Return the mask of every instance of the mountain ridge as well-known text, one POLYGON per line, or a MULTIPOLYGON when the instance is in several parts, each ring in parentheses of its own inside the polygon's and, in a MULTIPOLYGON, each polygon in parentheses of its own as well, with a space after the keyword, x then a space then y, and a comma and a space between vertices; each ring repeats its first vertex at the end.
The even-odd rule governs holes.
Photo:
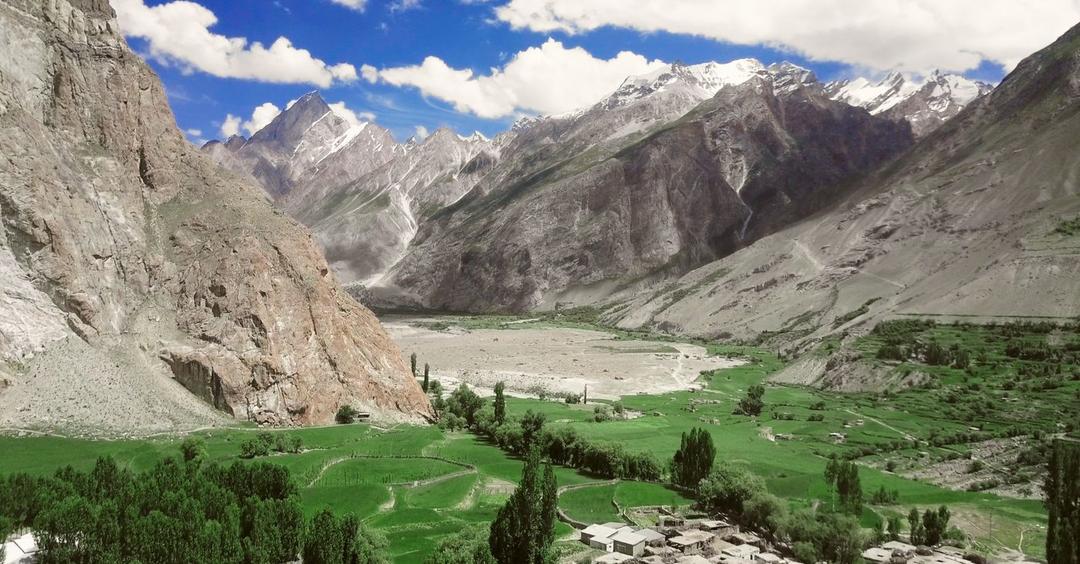
POLYGON ((0 167, 0 280, 0 302, 11 315, 0 316, 0 368, 6 384, 0 394, 0 426, 130 433, 228 423, 221 414, 261 423, 286 425, 330 422, 339 406, 349 403, 385 419, 421 421, 433 415, 427 400, 374 315, 342 292, 306 230, 269 206, 262 188, 224 171, 187 143, 177 128, 159 79, 119 36, 113 11, 104 0, 17 1, 0 4, 0 145, 6 157, 0 167))

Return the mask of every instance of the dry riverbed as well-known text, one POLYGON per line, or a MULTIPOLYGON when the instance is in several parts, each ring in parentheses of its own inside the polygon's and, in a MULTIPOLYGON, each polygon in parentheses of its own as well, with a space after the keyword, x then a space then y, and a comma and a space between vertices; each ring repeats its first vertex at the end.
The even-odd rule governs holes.
POLYGON ((505 381, 509 394, 521 397, 535 397, 541 389, 549 393, 582 393, 587 385, 589 398, 612 399, 637 394, 653 394, 700 387, 696 382, 701 372, 740 365, 744 360, 707 356, 704 346, 641 340, 619 340, 607 332, 580 329, 521 326, 516 328, 468 330, 454 325, 445 330, 435 330, 422 326, 434 320, 429 318, 386 316, 382 322, 406 355, 416 352, 421 368, 425 362, 431 365, 432 376, 449 389, 462 382, 483 390, 489 390, 499 381, 505 381))

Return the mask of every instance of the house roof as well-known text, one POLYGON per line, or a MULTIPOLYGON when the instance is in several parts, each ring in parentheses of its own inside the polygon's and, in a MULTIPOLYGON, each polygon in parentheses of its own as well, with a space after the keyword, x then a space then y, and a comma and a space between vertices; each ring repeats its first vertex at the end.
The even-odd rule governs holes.
POLYGON ((863 551, 862 555, 864 559, 872 561, 883 562, 887 562, 891 561, 892 554, 892 550, 883 548, 873 547, 863 551))
POLYGON ((590 536, 594 538, 606 538, 616 533, 615 529, 606 526, 594 524, 587 527, 581 531, 581 534, 590 536))
POLYGON ((634 532, 644 537, 648 542, 665 540, 666 538, 664 535, 652 529, 644 528, 634 532))
POLYGON ((909 552, 914 552, 916 549, 916 547, 910 544, 899 541, 888 541, 882 545, 882 548, 890 550, 897 550, 897 549, 909 552))
POLYGON ((710 561, 706 558, 699 555, 691 555, 682 557, 676 560, 677 564, 710 564, 710 561))
POLYGON ((599 564, 619 564, 633 559, 633 557, 619 553, 608 553, 593 560, 594 563, 599 564))
POLYGON ((669 540, 673 544, 677 544, 685 546, 708 541, 716 536, 706 531, 695 530, 691 531, 687 531, 680 535, 669 540))
POLYGON ((645 542, 647 540, 643 535, 630 531, 620 531, 610 537, 615 542, 631 545, 636 545, 645 542))
POLYGON ((738 545, 722 549, 722 553, 731 556, 743 558, 749 558, 754 555, 760 553, 760 549, 755 546, 747 544, 738 545))

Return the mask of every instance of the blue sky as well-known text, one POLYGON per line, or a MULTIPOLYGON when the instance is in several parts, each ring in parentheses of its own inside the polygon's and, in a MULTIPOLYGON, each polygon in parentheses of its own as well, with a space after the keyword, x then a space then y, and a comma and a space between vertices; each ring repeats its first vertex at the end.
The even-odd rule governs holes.
MULTIPOLYGON (((916 61, 891 39, 883 48, 873 44, 882 33, 870 27, 834 31, 844 42, 830 40, 826 23, 807 20, 806 32, 790 33, 781 26, 759 29, 753 13, 732 17, 731 27, 748 20, 742 27, 714 33, 697 28, 693 14, 681 20, 674 16, 657 25, 655 17, 636 20, 634 11, 609 16, 603 0, 595 0, 597 16, 577 13, 590 0, 194 0, 217 20, 195 26, 195 40, 175 22, 190 23, 192 16, 152 11, 175 2, 156 0, 111 0, 121 15, 121 26, 134 50, 146 56, 165 84, 179 124, 193 140, 218 138, 227 114, 249 121, 255 107, 268 102, 279 107, 311 90, 320 90, 328 102, 343 102, 351 111, 370 115, 402 141, 420 128, 429 131, 445 126, 466 134, 475 130, 491 136, 507 128, 517 117, 571 104, 560 98, 578 91, 606 91, 620 70, 679 60, 688 63, 752 57, 767 63, 788 60, 811 69, 823 80, 861 75, 881 75, 893 68, 918 75, 936 60, 933 50, 916 61), (247 62, 245 50, 255 42, 268 46, 284 36, 293 49, 303 49, 321 65, 352 65, 344 75, 319 85, 299 76, 264 78, 265 66, 247 62), (512 71, 528 75, 545 55, 568 56, 574 49, 583 67, 564 76, 559 69, 577 64, 558 57, 538 84, 509 78, 483 83, 443 72, 472 70, 474 78, 504 67, 519 53, 533 48, 533 56, 512 71), (244 38, 247 42, 227 68, 215 64, 198 43, 205 30, 209 39, 244 38), (365 80, 364 65, 376 70, 410 68, 365 80), (436 57, 441 64, 416 68, 428 57, 436 57), (559 43, 543 51, 537 50, 551 38, 559 43)), ((981 45, 967 46, 947 36, 956 26, 943 14, 940 38, 926 39, 918 29, 909 33, 920 47, 935 40, 942 43, 940 60, 970 77, 996 82, 1016 60, 1046 43, 1066 26, 1058 22, 1054 29, 1022 38, 1032 47, 981 45)), ((705 0, 685 0, 712 18, 720 18, 705 0)), ((1058 9, 1068 24, 1076 6, 1071 0, 1063 0, 1058 9)), ((887 14, 879 25, 889 26, 887 14)), ((902 28, 895 34, 905 41, 902 28)))

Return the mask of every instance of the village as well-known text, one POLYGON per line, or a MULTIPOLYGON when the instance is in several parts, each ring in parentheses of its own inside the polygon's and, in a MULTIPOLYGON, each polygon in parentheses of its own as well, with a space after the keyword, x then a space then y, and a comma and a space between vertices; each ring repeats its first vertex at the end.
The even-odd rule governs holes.
MULTIPOLYGON (((579 531, 579 540, 591 549, 585 560, 578 558, 577 562, 587 561, 596 564, 756 564, 803 564, 796 560, 782 556, 768 541, 725 520, 704 518, 690 519, 669 515, 660 515, 656 527, 633 527, 621 522, 590 524, 579 531)), ((962 549, 946 546, 934 548, 919 547, 900 541, 890 541, 863 551, 862 556, 867 564, 971 564, 962 549)))

